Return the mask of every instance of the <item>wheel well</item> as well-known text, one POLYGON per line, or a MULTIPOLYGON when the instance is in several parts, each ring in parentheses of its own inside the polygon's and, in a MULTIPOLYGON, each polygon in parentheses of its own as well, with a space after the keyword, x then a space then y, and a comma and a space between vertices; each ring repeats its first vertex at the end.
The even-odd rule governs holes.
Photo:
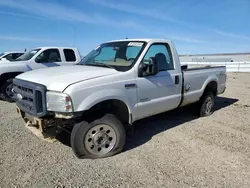
POLYGON ((111 99, 113 100, 107 100, 99 103, 93 106, 93 107, 86 111, 84 111, 83 116, 84 120, 90 122, 102 117, 106 114, 110 113, 113 114, 125 125, 129 123, 129 110, 127 106, 124 102, 121 101, 116 99, 111 99))
POLYGON ((214 94, 215 97, 217 94, 217 82, 213 81, 209 83, 206 87, 204 93, 211 92, 214 94))
POLYGON ((10 73, 5 73, 0 76, 0 84, 1 84, 7 80, 11 78, 14 78, 18 75, 24 72, 12 72, 10 73))

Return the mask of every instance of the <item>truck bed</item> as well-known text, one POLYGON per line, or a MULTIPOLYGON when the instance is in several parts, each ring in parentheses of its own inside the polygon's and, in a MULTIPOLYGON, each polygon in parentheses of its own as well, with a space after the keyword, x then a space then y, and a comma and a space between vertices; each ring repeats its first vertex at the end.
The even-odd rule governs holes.
POLYGON ((226 67, 224 66, 191 66, 193 67, 183 70, 184 81, 183 85, 184 89, 182 105, 181 106, 187 105, 188 104, 193 103, 199 100, 203 93, 205 88, 209 83, 214 81, 214 82, 218 83, 217 86, 217 94, 219 94, 223 93, 225 89, 226 77, 226 67))

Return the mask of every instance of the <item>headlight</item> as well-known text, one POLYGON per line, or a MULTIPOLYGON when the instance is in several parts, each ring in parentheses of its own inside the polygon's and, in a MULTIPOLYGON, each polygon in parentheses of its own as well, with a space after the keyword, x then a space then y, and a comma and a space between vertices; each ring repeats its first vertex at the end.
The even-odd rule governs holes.
POLYGON ((73 107, 71 99, 69 95, 63 93, 55 92, 47 92, 46 95, 47 105, 47 109, 48 111, 59 112, 73 112, 73 107))

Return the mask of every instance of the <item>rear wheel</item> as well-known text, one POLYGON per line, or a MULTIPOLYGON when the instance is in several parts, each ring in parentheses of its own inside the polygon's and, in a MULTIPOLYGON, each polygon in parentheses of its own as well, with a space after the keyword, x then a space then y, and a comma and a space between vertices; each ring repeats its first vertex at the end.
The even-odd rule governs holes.
POLYGON ((102 158, 111 156, 116 154, 122 151, 124 146, 125 142, 126 135, 124 127, 120 121, 112 114, 108 114, 100 119, 96 120, 89 124, 86 122, 82 122, 75 125, 72 131, 71 136, 71 146, 74 152, 78 158, 102 158))
POLYGON ((4 100, 9 101, 7 102, 12 102, 16 101, 14 99, 14 93, 12 92, 13 86, 13 78, 9 78, 11 79, 6 80, 2 85, 0 89, 1 98, 4 100))
POLYGON ((200 117, 204 117, 208 116, 212 114, 214 110, 215 97, 213 93, 212 92, 208 92, 204 94, 201 99, 198 105, 198 114, 200 117))

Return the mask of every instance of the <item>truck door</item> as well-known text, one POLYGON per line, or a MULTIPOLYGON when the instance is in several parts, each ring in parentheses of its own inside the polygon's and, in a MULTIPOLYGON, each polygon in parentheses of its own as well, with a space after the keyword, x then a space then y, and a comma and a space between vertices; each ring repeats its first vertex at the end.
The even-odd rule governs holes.
POLYGON ((60 53, 58 49, 47 49, 40 53, 35 59, 30 66, 33 69, 45 68, 50 67, 60 66, 60 64, 62 61, 62 59, 60 53))
POLYGON ((159 73, 153 76, 137 77, 138 99, 138 103, 136 113, 136 118, 139 119, 146 117, 166 111, 176 108, 179 104, 181 99, 182 79, 181 72, 176 69, 174 60, 172 55, 170 46, 166 43, 153 43, 149 48, 141 63, 148 63, 150 57, 155 57, 159 67, 159 73))

